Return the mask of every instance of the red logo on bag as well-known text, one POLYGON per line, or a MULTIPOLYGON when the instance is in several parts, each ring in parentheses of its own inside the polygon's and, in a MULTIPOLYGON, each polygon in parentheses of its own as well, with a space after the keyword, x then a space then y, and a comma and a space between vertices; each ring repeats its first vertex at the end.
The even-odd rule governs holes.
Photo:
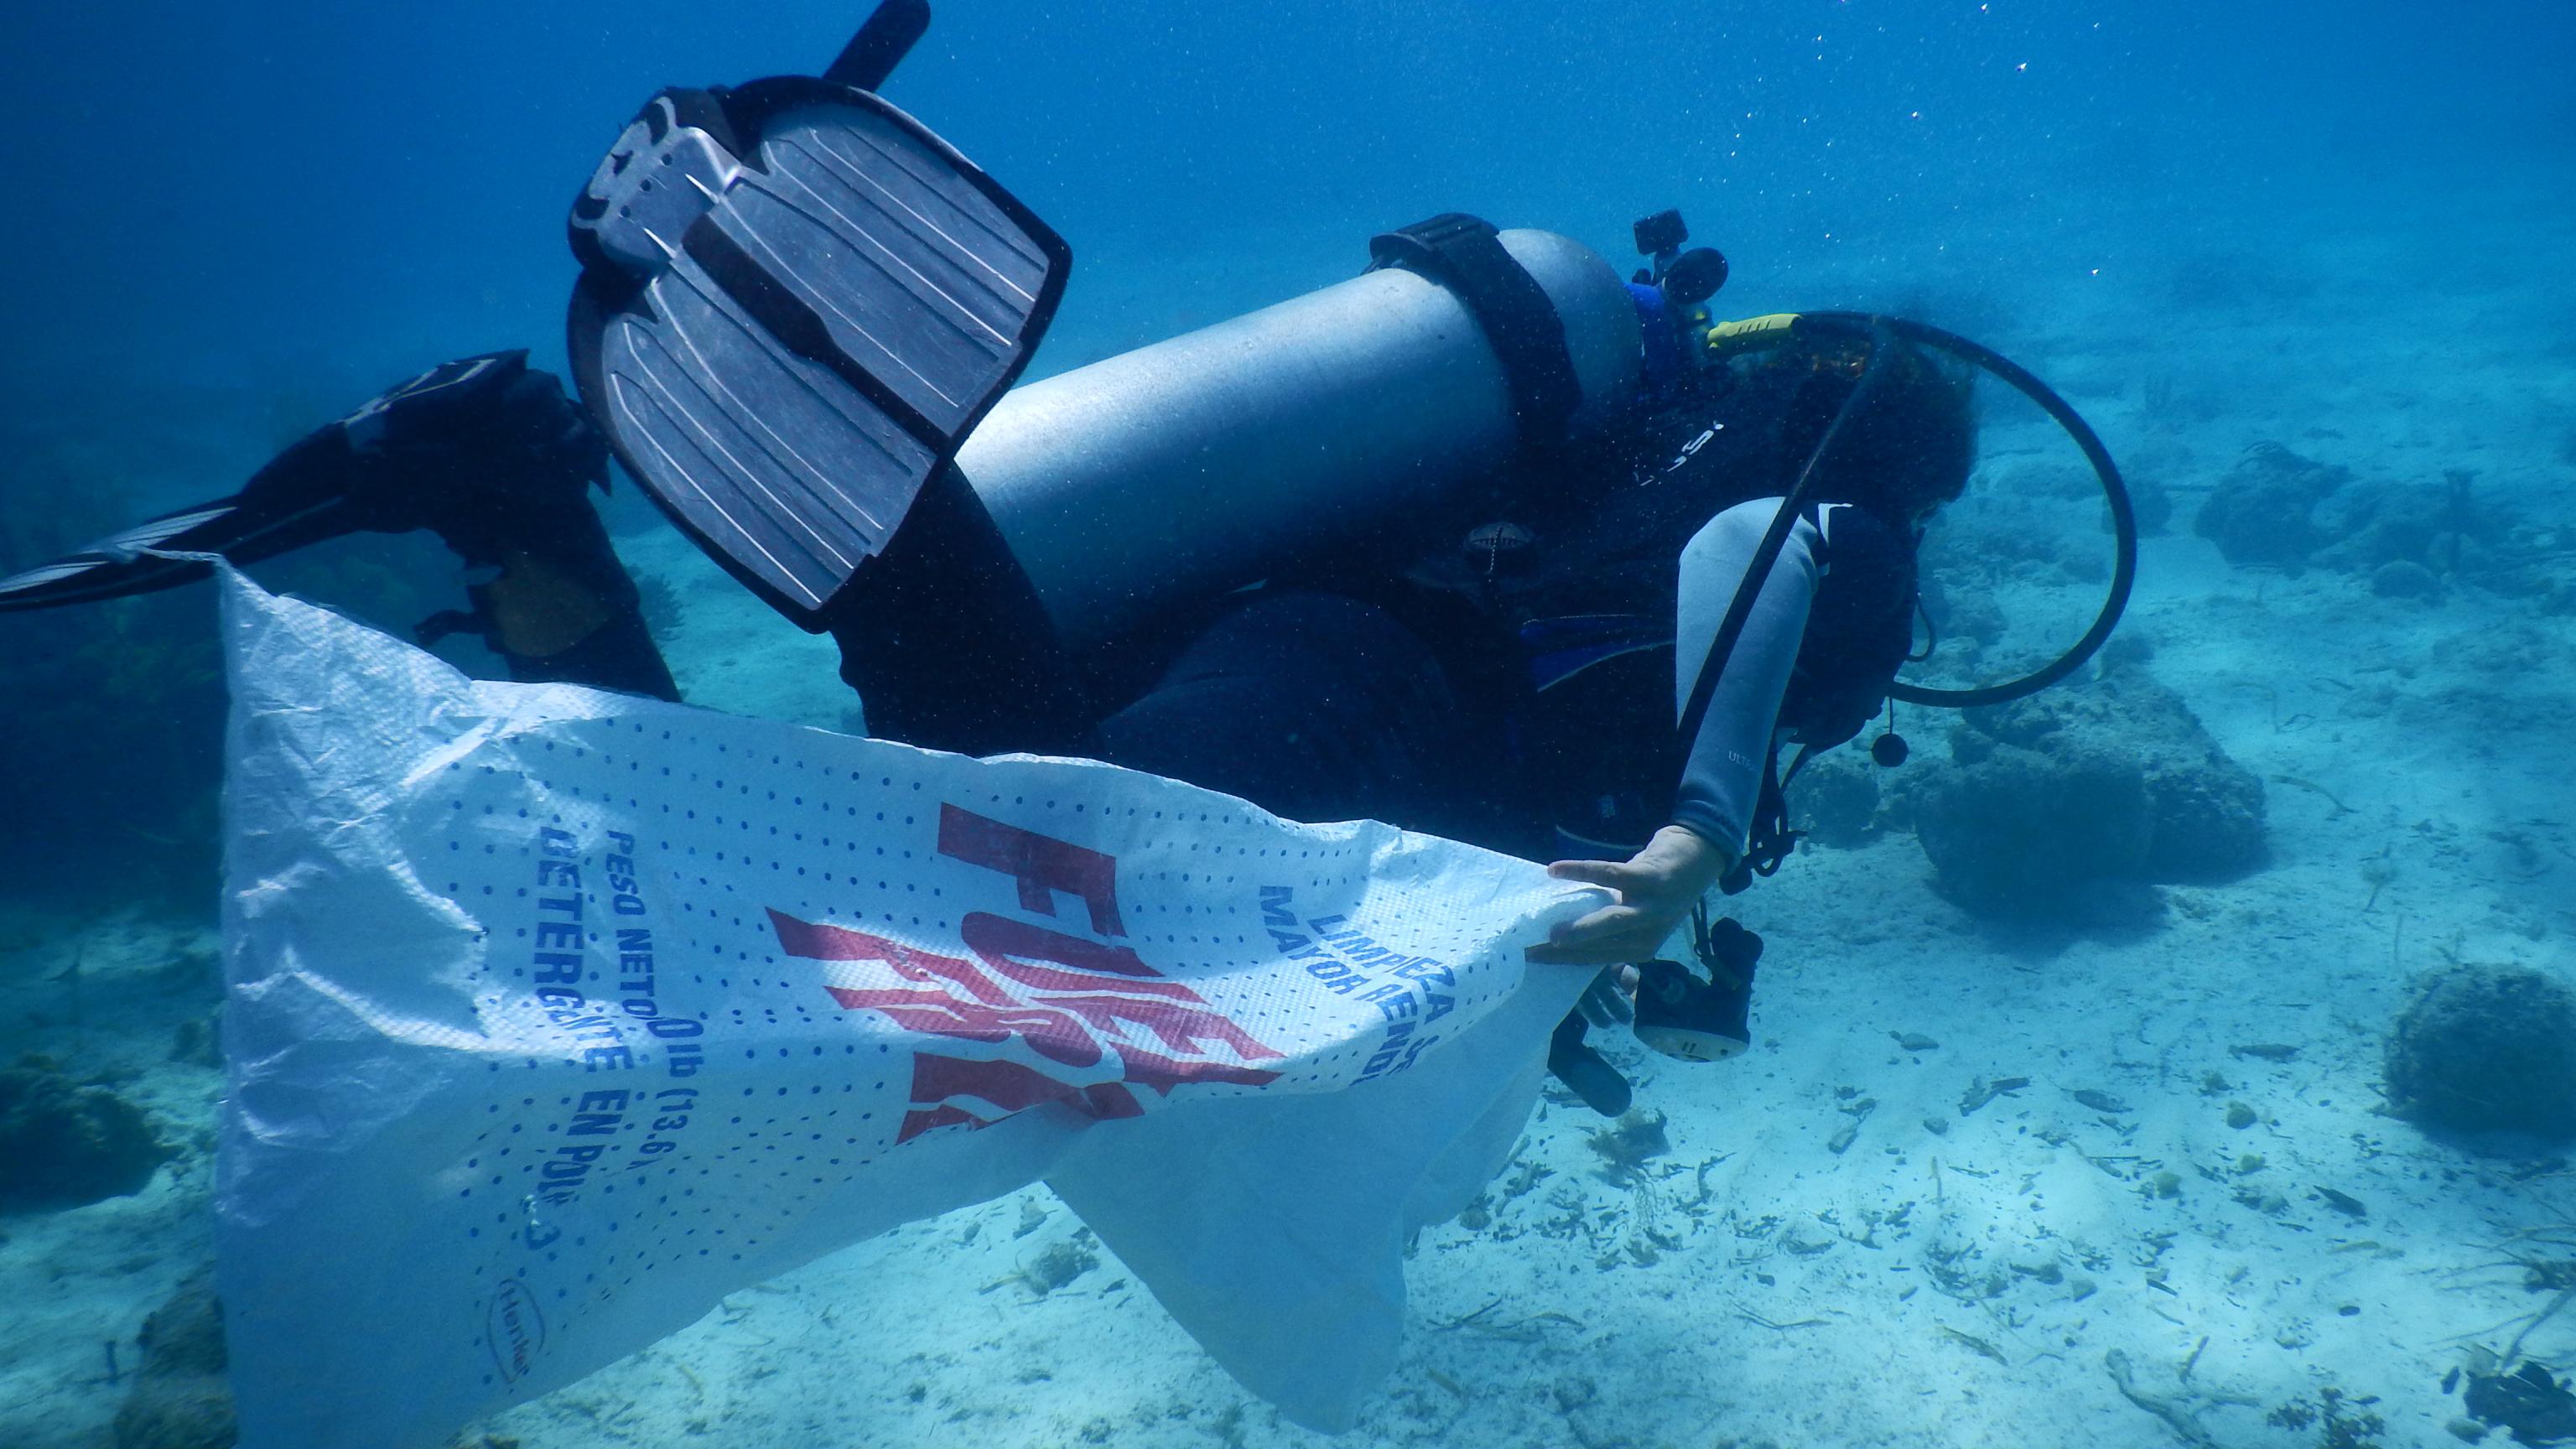
MULTIPOLYGON (((981 1127, 1042 1103, 1061 1101, 1095 1118, 1133 1117, 1145 1110, 1130 1088, 1143 1085, 1161 1096, 1188 1082, 1267 1085, 1280 1075, 1251 1064, 1282 1059, 1187 987, 1152 970, 1131 949, 988 913, 968 913, 959 928, 973 961, 925 950, 852 928, 803 921, 772 909, 769 917, 787 954, 808 960, 877 963, 890 968, 900 985, 825 988, 844 1009, 878 1011, 904 1030, 996 1048, 990 1056, 915 1054, 911 1104, 896 1140, 901 1143, 943 1125, 981 1127), (1008 1059, 1001 1049, 1021 1043, 1038 1063, 1008 1059)), ((1052 917, 1060 891, 1086 903, 1094 933, 1125 935, 1115 897, 1115 858, 943 804, 938 853, 1013 877, 1023 911, 1052 917)))

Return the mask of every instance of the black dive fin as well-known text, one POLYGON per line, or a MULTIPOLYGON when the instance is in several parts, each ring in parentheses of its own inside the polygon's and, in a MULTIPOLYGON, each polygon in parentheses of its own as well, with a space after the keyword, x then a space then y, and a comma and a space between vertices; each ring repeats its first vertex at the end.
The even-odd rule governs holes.
POLYGON ((931 14, 927 0, 883 0, 821 78, 829 82, 867 91, 881 91, 886 80, 927 29, 931 14))
MULTIPOLYGON (((968 431, 1024 367, 1060 300, 1071 258, 1064 242, 1029 210, 919 122, 867 91, 813 77, 784 77, 723 91, 664 91, 625 130, 573 207, 570 238, 584 269, 571 306, 570 349, 581 396, 625 466, 686 532, 760 595, 805 628, 821 630, 826 606, 887 543, 927 481, 952 458, 968 431)), ((852 72, 881 74, 899 52, 899 29, 853 42, 852 72)))
POLYGON ((208 566, 146 552, 215 553, 245 565, 344 534, 367 530, 393 531, 422 526, 385 485, 384 459, 403 450, 412 436, 431 437, 451 431, 455 421, 488 412, 527 373, 524 351, 508 351, 446 362, 370 400, 352 413, 309 434, 263 467, 234 495, 172 511, 103 539, 62 558, 0 580, 0 610, 22 610, 93 602, 168 588, 204 577, 208 566))

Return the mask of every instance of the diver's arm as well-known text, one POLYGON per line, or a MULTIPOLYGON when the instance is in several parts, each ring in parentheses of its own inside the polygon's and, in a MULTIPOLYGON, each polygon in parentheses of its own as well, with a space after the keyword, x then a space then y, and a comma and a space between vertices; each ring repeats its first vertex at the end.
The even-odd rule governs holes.
MULTIPOLYGON (((1750 828, 1780 711, 1797 659, 1818 582, 1821 540, 1813 524, 1803 518, 1794 524, 1730 654, 1686 757, 1672 820, 1734 856, 1741 855, 1750 828)), ((1727 509, 1700 529, 1682 555, 1677 592, 1675 710, 1678 718, 1697 685, 1709 648, 1782 501, 1763 498, 1727 509)))
MULTIPOLYGON (((1816 587, 1820 538, 1812 524, 1796 522, 1758 596, 1689 749, 1671 822, 1628 862, 1566 861, 1550 865, 1551 876, 1611 888, 1620 899, 1558 929, 1549 943, 1529 950, 1531 962, 1606 965, 1651 958, 1709 886, 1722 877, 1744 848, 1781 704, 1795 664, 1816 587)), ((1731 507, 1702 528, 1682 554, 1677 605, 1676 714, 1687 705, 1708 651, 1781 501, 1767 498, 1731 507)))

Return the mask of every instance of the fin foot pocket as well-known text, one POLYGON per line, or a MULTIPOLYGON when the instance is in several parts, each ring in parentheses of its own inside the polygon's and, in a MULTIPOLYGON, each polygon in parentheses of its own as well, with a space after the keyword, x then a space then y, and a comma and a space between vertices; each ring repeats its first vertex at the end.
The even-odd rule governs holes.
POLYGON ((387 391, 288 447, 232 495, 166 512, 66 556, 0 580, 0 611, 86 603, 161 589, 205 577, 205 565, 154 556, 154 551, 218 553, 238 564, 253 563, 352 532, 432 529, 471 562, 498 562, 507 520, 550 484, 557 495, 537 511, 560 515, 568 505, 587 512, 586 488, 605 483, 605 448, 550 374, 527 369, 524 351, 512 350, 447 361, 387 391))
POLYGON ((1071 254, 1053 230, 937 136, 869 91, 809 77, 780 77, 726 91, 666 90, 626 127, 572 208, 571 245, 584 268, 569 319, 576 382, 621 461, 683 530, 766 601, 809 631, 827 628, 827 608, 890 539, 973 426, 1025 366, 1060 301, 1071 254))
POLYGON ((1549 1071, 1592 1110, 1605 1117, 1620 1118, 1630 1107, 1634 1093, 1624 1075, 1584 1041, 1589 1026, 1580 1014, 1569 1014, 1558 1026, 1551 1041, 1547 1062, 1549 1071))
POLYGON ((351 533, 430 531, 469 565, 499 572, 471 589, 476 608, 438 616, 435 633, 477 632, 510 663, 514 679, 572 681, 675 699, 676 689, 641 625, 636 588, 616 557, 588 494, 608 484, 606 443, 552 374, 527 367, 525 352, 514 349, 445 362, 377 396, 290 446, 229 497, 178 509, 0 582, 0 610, 41 608, 99 601, 167 588, 207 576, 208 566, 162 553, 214 553, 244 566, 351 533))

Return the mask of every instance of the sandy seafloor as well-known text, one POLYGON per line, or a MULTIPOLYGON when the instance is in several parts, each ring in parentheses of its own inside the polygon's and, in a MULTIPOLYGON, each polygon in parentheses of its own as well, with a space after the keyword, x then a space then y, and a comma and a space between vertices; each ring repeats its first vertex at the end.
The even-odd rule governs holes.
MULTIPOLYGON (((2051 934, 1981 926, 1934 893, 1924 852, 1903 833, 1848 850, 1812 846, 1737 906, 1769 938, 1751 1055, 1696 1068, 1627 1051, 1643 1103, 1666 1114, 1670 1151, 1617 1181, 1591 1140, 1600 1120, 1551 1097, 1480 1215, 1419 1236, 1404 1362, 1346 1444, 1600 1446, 2307 1445, 2331 1440, 2266 1420, 2279 1405, 2334 1387, 2385 1418, 2385 1445, 2451 1443, 2442 1378, 2475 1345, 2500 1350, 2549 1303, 2512 1257, 2576 1258, 2576 1172, 2537 1143, 2473 1152, 2381 1113, 2380 1055, 2410 975, 2454 961, 2519 962, 2576 975, 2575 621, 2464 585, 2431 602, 2374 597, 2364 576, 2232 569, 2187 524, 2202 491, 2262 439, 2376 478, 2425 481, 2473 467, 2481 497, 2554 531, 2557 568, 2576 571, 2576 303, 2559 268, 2512 261, 2576 255, 2576 211, 2565 192, 2487 195, 2457 232, 2514 239, 2509 254, 2443 246, 2419 233, 2315 226, 2265 244, 2312 289, 2170 324, 2152 299, 2109 279, 2040 283, 1995 343, 2069 389, 2132 471, 2177 489, 2176 528, 2149 541, 2130 629, 2231 755, 2269 781, 2270 866, 2229 884, 2165 888, 2146 927, 2051 934), (2030 1085, 1962 1115, 1971 1085, 2008 1076, 2030 1085), (2246 1044, 2296 1045, 2288 1061, 2236 1053, 2246 1044), (2080 1105, 2077 1089, 2119 1098, 2120 1113, 2080 1105)), ((1080 1225, 1040 1188, 864 1242, 786 1279, 737 1292, 691 1330, 467 1436, 543 1449, 682 1444, 1196 1446, 1321 1444, 1239 1391, 1110 1259, 1043 1297, 1018 1275, 1080 1225)), ((140 1195, 0 1226, 0 1441, 20 1449, 102 1444, 117 1399, 103 1358, 207 1251, 217 1071, 167 1061, 171 1030, 208 1007, 213 943, 201 927, 138 914, 72 925, 20 906, 0 924, 18 964, 0 977, 0 1058, 43 1047, 80 1074, 113 1074, 185 1152, 140 1195), (78 952, 85 1011, 67 1037, 61 969, 78 952)), ((624 540, 638 571, 671 583, 684 621, 668 642, 684 687, 724 707, 835 724, 849 717, 827 649, 778 624, 661 529, 624 540)), ((2576 1362, 2576 1312, 2531 1332, 2525 1354, 2576 1362)), ((1937 751, 1945 724, 1915 717, 1917 748, 1937 751)))

